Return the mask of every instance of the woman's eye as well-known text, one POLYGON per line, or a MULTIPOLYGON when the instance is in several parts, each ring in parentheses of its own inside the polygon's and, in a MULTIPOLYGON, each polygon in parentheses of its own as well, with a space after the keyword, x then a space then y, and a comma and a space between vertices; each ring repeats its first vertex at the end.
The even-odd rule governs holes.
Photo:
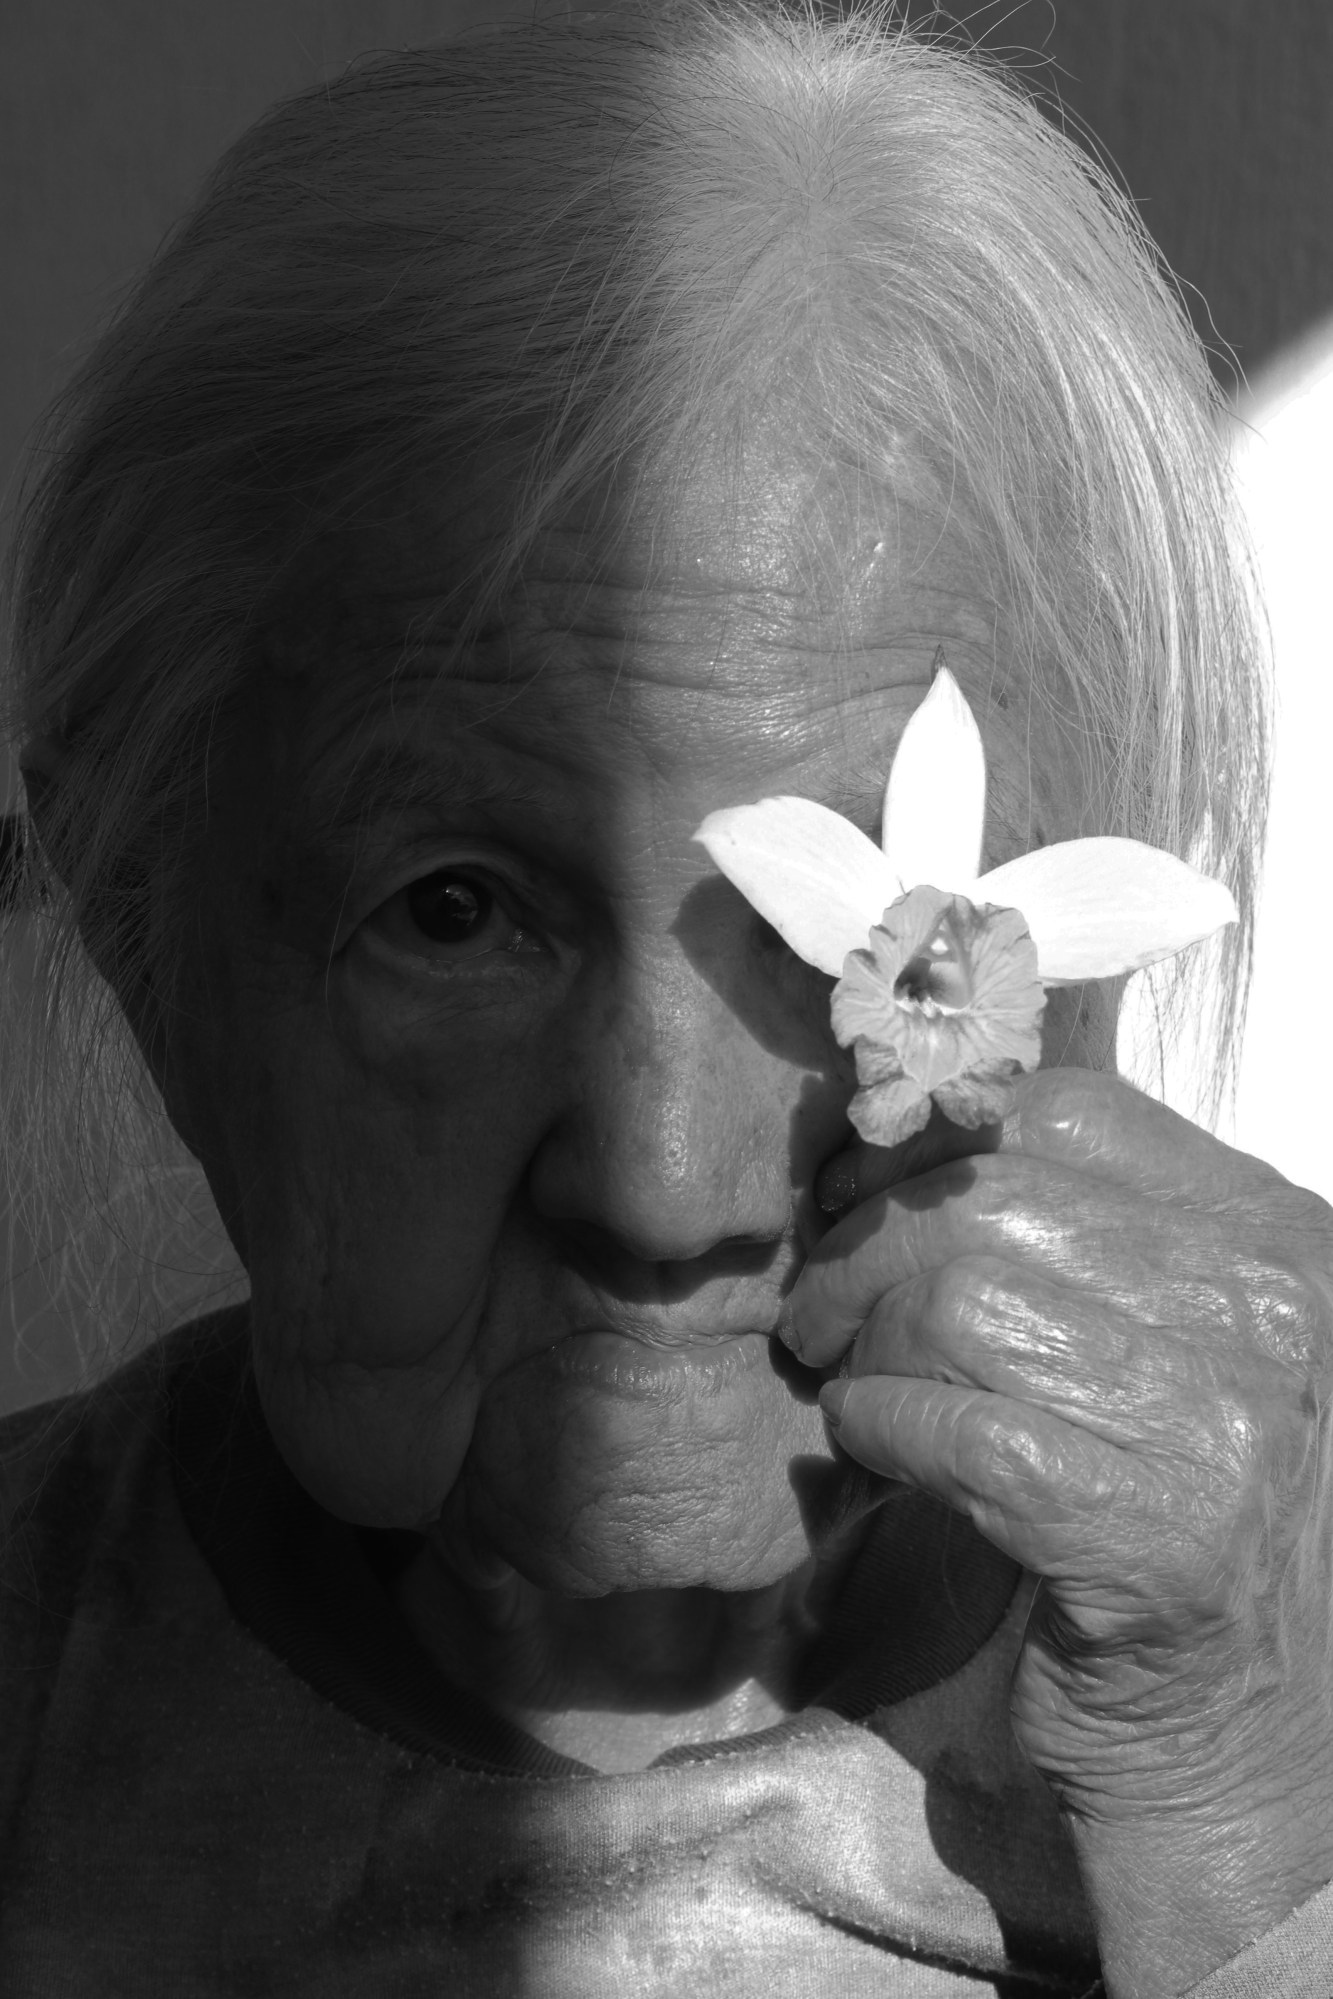
POLYGON ((474 942, 485 933, 495 911, 495 901, 487 887, 439 872, 409 885, 405 892, 407 906, 413 922, 425 937, 438 944, 461 945, 474 942))
POLYGON ((530 940, 483 879, 454 870, 442 869, 410 883, 387 900, 369 920, 370 926, 397 949, 427 956, 468 957, 523 950, 530 940))

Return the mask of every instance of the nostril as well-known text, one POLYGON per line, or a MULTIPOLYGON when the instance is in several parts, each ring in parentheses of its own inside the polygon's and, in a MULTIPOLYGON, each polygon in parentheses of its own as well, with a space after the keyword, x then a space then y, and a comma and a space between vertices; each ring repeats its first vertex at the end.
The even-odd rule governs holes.
POLYGON ((699 1252, 662 1255, 660 1246, 582 1221, 560 1223, 553 1233, 560 1260, 588 1282, 630 1303, 669 1305, 686 1300, 702 1287, 721 1278, 757 1277, 769 1271, 786 1238, 727 1237, 699 1252))

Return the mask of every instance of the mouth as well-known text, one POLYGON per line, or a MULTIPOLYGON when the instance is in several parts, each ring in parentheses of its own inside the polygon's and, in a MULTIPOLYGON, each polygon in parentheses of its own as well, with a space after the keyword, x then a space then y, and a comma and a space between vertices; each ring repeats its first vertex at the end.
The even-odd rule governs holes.
POLYGON ((716 1394, 738 1383, 744 1376, 769 1367, 771 1334, 759 1329, 733 1333, 711 1329, 696 1330, 591 1327, 575 1329, 545 1348, 539 1358, 544 1367, 558 1377, 615 1395, 651 1399, 688 1392, 716 1394))
POLYGON ((767 1338, 774 1329, 765 1327, 720 1325, 715 1321, 694 1323, 679 1320, 667 1323, 627 1316, 623 1319, 599 1319, 575 1328, 568 1338, 603 1332, 617 1339, 626 1339, 651 1350, 665 1353, 722 1346, 741 1338, 767 1338))
POLYGON ((813 1404, 825 1375, 806 1368, 771 1330, 762 1327, 739 1330, 621 1327, 595 1325, 575 1329, 547 1346, 536 1359, 551 1376, 614 1395, 640 1399, 676 1398, 686 1393, 717 1395, 764 1374, 778 1377, 797 1400, 813 1404))

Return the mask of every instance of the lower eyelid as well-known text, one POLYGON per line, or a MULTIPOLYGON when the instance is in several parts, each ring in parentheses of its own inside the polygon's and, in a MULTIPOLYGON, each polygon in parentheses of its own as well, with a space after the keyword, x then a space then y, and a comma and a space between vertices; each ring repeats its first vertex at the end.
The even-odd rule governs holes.
POLYGON ((426 982, 448 987, 463 982, 509 981, 534 967, 541 954, 539 947, 531 950, 496 947, 448 956, 403 947, 364 926, 360 942, 361 949, 381 975, 404 982, 426 982))

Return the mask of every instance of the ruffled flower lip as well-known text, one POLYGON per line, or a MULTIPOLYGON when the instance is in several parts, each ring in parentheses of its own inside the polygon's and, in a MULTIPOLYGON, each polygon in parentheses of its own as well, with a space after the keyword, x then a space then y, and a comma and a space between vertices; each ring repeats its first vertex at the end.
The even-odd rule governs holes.
POLYGON ((1003 1118, 1011 1104, 1015 1077, 1039 1063, 1045 994, 1037 971, 1036 951, 1021 914, 921 885, 887 907, 865 946, 850 953, 831 1001, 833 1031, 840 1044, 854 1049, 858 1083, 848 1116, 863 1140, 883 1146, 896 1145, 926 1125, 933 1102, 954 1122, 970 1130, 1003 1118))

